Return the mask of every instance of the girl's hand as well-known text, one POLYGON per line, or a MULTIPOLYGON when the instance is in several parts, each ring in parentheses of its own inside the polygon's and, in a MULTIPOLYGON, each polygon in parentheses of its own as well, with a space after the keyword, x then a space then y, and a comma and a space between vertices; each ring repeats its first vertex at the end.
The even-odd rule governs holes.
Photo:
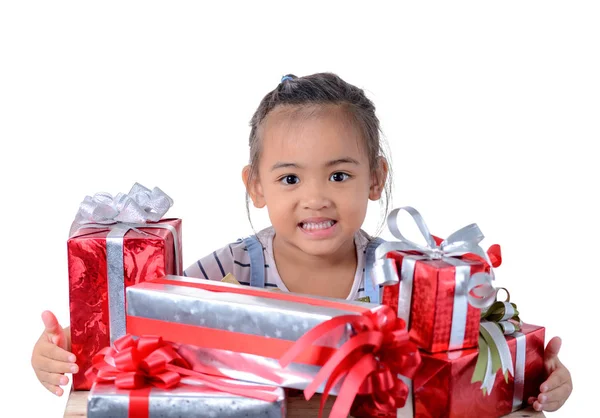
POLYGON ((550 340, 545 349, 544 356, 544 364, 548 377, 546 381, 540 385, 540 389, 541 393, 536 397, 530 397, 527 402, 533 405, 533 408, 538 411, 554 411, 558 409, 563 405, 570 395, 573 387, 570 373, 557 357, 561 346, 561 338, 555 337, 550 340))
POLYGON ((35 345, 32 354, 31 363, 38 379, 49 391, 60 397, 63 393, 63 389, 59 387, 68 384, 69 379, 64 373, 77 373, 78 367, 75 363, 76 359, 74 354, 70 353, 70 332, 69 328, 63 329, 59 324, 55 316, 49 311, 42 312, 42 318, 45 328, 42 334, 35 345))

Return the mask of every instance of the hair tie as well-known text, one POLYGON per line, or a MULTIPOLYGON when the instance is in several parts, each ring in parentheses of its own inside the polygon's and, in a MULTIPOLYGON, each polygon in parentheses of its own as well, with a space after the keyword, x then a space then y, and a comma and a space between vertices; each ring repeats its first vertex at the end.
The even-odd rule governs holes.
POLYGON ((280 82, 281 83, 282 83, 287 80, 293 80, 293 78, 291 76, 287 75, 283 77, 282 78, 280 82))

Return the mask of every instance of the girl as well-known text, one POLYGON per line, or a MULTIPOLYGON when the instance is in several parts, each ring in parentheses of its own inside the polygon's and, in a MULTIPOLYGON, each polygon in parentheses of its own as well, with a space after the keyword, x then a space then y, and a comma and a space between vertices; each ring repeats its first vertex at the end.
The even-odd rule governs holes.
MULTIPOLYGON (((247 192, 247 207, 250 199, 256 208, 267 207, 272 226, 259 232, 254 236, 231 244, 201 259, 186 270, 185 275, 220 281, 227 273, 232 273, 241 284, 276 288, 280 290, 352 300, 357 299, 379 300, 378 289, 369 289, 369 281, 364 280, 368 259, 379 242, 360 229, 366 215, 368 200, 383 200, 386 213, 391 187, 388 163, 384 155, 374 106, 361 89, 347 83, 335 75, 324 73, 298 78, 290 74, 283 77, 280 84, 263 98, 251 121, 250 145, 250 164, 243 168, 242 176, 247 192)), ((69 330, 61 328, 53 314, 44 311, 42 317, 46 328, 33 350, 32 365, 39 379, 46 388, 60 396, 64 392, 59 386, 67 384, 69 379, 63 373, 77 372, 74 355, 69 352, 69 330)), ((545 363, 549 377, 540 387, 540 396, 528 400, 536 410, 557 410, 566 401, 572 389, 570 374, 557 357, 561 342, 559 338, 553 338, 545 349, 545 363)))

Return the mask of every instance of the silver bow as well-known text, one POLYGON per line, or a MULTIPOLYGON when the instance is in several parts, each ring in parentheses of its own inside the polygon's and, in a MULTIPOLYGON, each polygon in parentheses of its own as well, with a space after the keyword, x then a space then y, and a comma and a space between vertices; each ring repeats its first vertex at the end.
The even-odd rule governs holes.
POLYGON ((376 251, 376 259, 382 259, 389 251, 418 251, 426 255, 431 259, 440 259, 444 257, 455 257, 470 253, 476 254, 488 262, 491 267, 491 262, 487 254, 478 244, 484 239, 484 235, 475 223, 466 226, 453 233, 438 246, 430 232, 424 220, 418 211, 411 207, 407 206, 395 209, 390 213, 387 219, 388 228, 392 234, 398 241, 385 243, 379 246, 376 251), (397 219, 398 215, 403 210, 409 213, 417 225, 427 245, 423 246, 409 240, 402 235, 399 228, 397 219))
MULTIPOLYGON (((387 219, 387 224, 391 233, 398 241, 385 242, 377 248, 375 254, 376 262, 373 277, 377 285, 387 285, 399 282, 396 266, 392 266, 393 261, 386 258, 387 253, 393 251, 418 251, 429 259, 446 259, 452 257, 457 257, 469 253, 476 254, 486 261, 491 267, 492 264, 488 255, 478 244, 484 239, 483 233, 475 223, 466 226, 453 233, 438 246, 428 228, 423 218, 417 210, 409 206, 392 210, 387 219), (398 225, 398 214, 403 210, 408 212, 417 225, 427 244, 426 246, 420 245, 403 236, 398 225)), ((496 292, 491 283, 495 279, 491 268, 489 273, 477 273, 470 277, 467 288, 469 304, 477 308, 482 309, 491 305, 495 298, 496 292)))
POLYGON ((102 192, 86 197, 80 205, 71 229, 71 234, 82 225, 89 224, 100 224, 105 225, 117 223, 126 223, 137 224, 149 222, 158 222, 166 213, 173 204, 173 200, 160 189, 156 187, 151 190, 136 182, 127 194, 119 193, 114 197, 108 193, 102 192))

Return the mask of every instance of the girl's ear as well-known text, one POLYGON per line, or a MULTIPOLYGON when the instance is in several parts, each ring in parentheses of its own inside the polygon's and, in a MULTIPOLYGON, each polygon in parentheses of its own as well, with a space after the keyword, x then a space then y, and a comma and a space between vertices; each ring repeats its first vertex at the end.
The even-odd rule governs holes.
POLYGON ((375 201, 380 199, 384 190, 385 184, 387 178, 388 170, 388 162, 384 157, 380 156, 377 160, 377 166, 373 172, 371 178, 371 183, 369 193, 369 199, 375 201))
POLYGON ((242 173, 242 179, 246 188, 246 190, 256 208, 262 208, 266 205, 263 192, 262 187, 257 175, 251 177, 250 179, 251 167, 252 166, 248 165, 243 168, 242 173))

